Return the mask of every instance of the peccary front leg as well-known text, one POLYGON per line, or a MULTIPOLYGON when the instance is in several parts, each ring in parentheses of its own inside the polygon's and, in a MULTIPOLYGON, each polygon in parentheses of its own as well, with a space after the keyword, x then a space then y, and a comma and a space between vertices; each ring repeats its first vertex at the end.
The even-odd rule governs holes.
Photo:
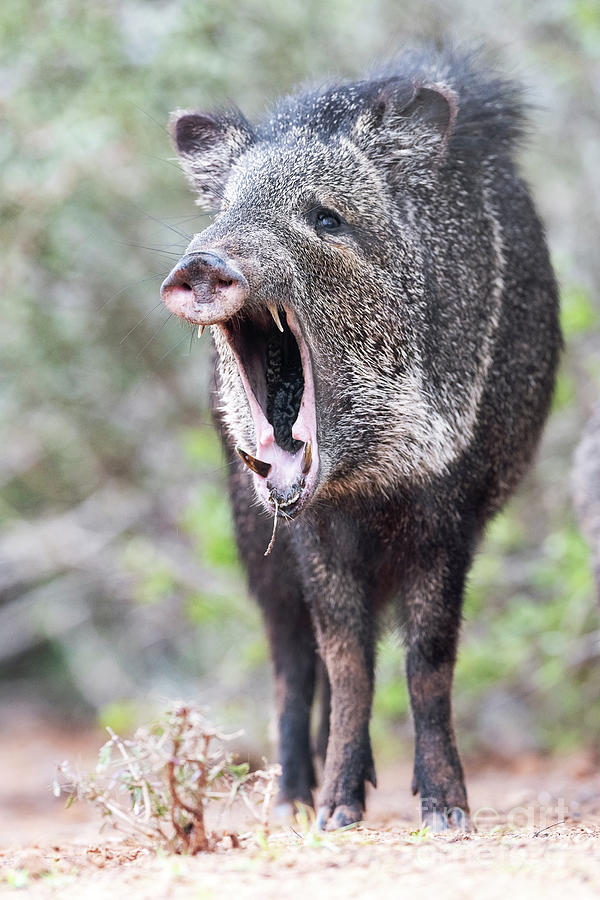
POLYGON ((355 545, 356 536, 342 524, 329 522, 318 535, 312 534, 301 546, 307 574, 305 586, 313 617, 319 652, 327 670, 330 695, 329 735, 322 782, 317 805, 317 824, 319 828, 333 830, 361 820, 365 808, 365 780, 375 785, 376 779, 369 737, 369 722, 372 702, 374 675, 374 621, 364 586, 353 573, 357 570, 358 551, 355 545))
POLYGON ((365 810, 365 780, 376 786, 376 778, 369 737, 369 725, 373 688, 373 652, 352 634, 334 635, 328 629, 319 632, 319 647, 328 667, 331 691, 330 731, 322 785, 318 801, 317 824, 319 828, 333 830, 361 820, 365 810))
POLYGON ((416 578, 406 602, 407 622, 407 678, 415 729, 415 759, 412 789, 414 794, 420 793, 422 822, 436 831, 446 830, 450 825, 470 830, 469 813, 462 768, 456 746, 451 717, 451 692, 460 620, 464 570, 459 566, 449 567, 445 560, 439 560, 437 566, 424 571, 416 578))

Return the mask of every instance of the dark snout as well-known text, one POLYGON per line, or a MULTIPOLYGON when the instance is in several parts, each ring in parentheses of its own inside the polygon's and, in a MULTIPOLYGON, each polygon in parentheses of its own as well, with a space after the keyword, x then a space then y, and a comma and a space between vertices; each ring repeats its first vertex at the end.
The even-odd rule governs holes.
POLYGON ((161 298, 171 312, 195 324, 208 325, 227 319, 240 309, 249 293, 249 288, 245 277, 230 260, 226 259, 216 253, 207 251, 186 254, 178 263, 161 285, 161 298))

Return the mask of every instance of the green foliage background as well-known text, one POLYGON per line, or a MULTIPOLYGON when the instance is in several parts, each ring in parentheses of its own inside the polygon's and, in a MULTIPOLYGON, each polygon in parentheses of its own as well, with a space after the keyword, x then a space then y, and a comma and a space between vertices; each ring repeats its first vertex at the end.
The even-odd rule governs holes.
MULTIPOLYGON (((594 0, 404 2, 321 0, 119 0, 90 4, 77 0, 5 0, 0 9, 0 243, 2 254, 0 521, 0 701, 44 703, 62 717, 93 713, 121 728, 155 700, 184 694, 212 706, 214 718, 247 726, 250 742, 264 750, 271 699, 270 674, 259 614, 247 595, 232 540, 221 453, 207 420, 208 348, 167 315, 158 301, 158 286, 191 235, 208 221, 194 205, 168 144, 164 127, 170 109, 236 101, 248 115, 258 115, 279 92, 335 73, 352 74, 420 39, 452 38, 497 49, 504 69, 522 76, 531 90, 533 135, 522 161, 545 220, 562 288, 566 346, 553 415, 537 465, 508 509, 493 525, 471 576, 455 695, 460 742, 468 751, 510 754, 525 750, 566 750, 600 737, 600 634, 586 547, 572 518, 569 490, 570 457, 600 382, 597 233, 600 225, 599 107, 600 9, 594 0)), ((392 630, 381 641, 374 723, 375 740, 392 755, 410 734, 400 635, 392 630)))

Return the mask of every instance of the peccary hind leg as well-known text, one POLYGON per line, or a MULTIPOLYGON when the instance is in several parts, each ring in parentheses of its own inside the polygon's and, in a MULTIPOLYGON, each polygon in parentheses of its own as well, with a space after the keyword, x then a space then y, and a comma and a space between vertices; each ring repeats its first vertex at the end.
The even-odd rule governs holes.
POLYGON ((269 595, 269 608, 265 609, 264 598, 261 603, 267 628, 275 674, 275 689, 279 736, 279 758, 282 768, 278 799, 278 806, 293 805, 295 801, 312 806, 312 789, 315 785, 310 743, 310 715, 315 683, 315 639, 308 611, 302 599, 281 593, 277 596, 269 595))
POLYGON ((301 580, 293 559, 285 529, 280 530, 271 555, 265 559, 264 552, 271 538, 272 522, 249 507, 252 500, 246 475, 239 470, 239 464, 227 448, 230 461, 229 481, 239 548, 247 568, 250 588, 260 605, 268 635, 274 671, 279 740, 279 758, 282 768, 277 804, 286 811, 297 801, 312 806, 312 790, 315 780, 310 742, 310 716, 315 684, 316 642, 310 614, 303 597, 301 580))
POLYGON ((451 718, 451 691, 460 621, 464 567, 447 565, 446 561, 438 560, 438 565, 423 570, 422 575, 416 578, 406 599, 407 625, 407 678, 415 729, 415 758, 412 788, 414 794, 420 793, 422 822, 436 831, 445 830, 449 825, 470 830, 469 813, 462 768, 456 746, 451 718))
POLYGON ((326 757, 329 735, 331 703, 329 679, 325 665, 320 658, 317 662, 317 682, 319 686, 319 719, 318 728, 314 744, 314 754, 324 765, 326 757))

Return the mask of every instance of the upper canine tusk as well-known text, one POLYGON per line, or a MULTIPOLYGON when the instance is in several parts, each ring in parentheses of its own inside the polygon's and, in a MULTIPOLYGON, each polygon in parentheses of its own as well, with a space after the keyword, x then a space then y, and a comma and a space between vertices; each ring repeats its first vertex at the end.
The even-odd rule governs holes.
POLYGON ((199 325, 198 327, 198 331, 197 335, 198 339, 202 337, 203 332, 205 328, 205 325, 199 325))
POLYGON ((276 325, 280 332, 284 331, 279 315, 278 310, 276 304, 271 303, 267 305, 270 313, 276 325))
POLYGON ((269 473, 271 469, 271 465, 252 456, 239 447, 235 447, 236 451, 246 466, 259 476, 265 478, 269 473))

